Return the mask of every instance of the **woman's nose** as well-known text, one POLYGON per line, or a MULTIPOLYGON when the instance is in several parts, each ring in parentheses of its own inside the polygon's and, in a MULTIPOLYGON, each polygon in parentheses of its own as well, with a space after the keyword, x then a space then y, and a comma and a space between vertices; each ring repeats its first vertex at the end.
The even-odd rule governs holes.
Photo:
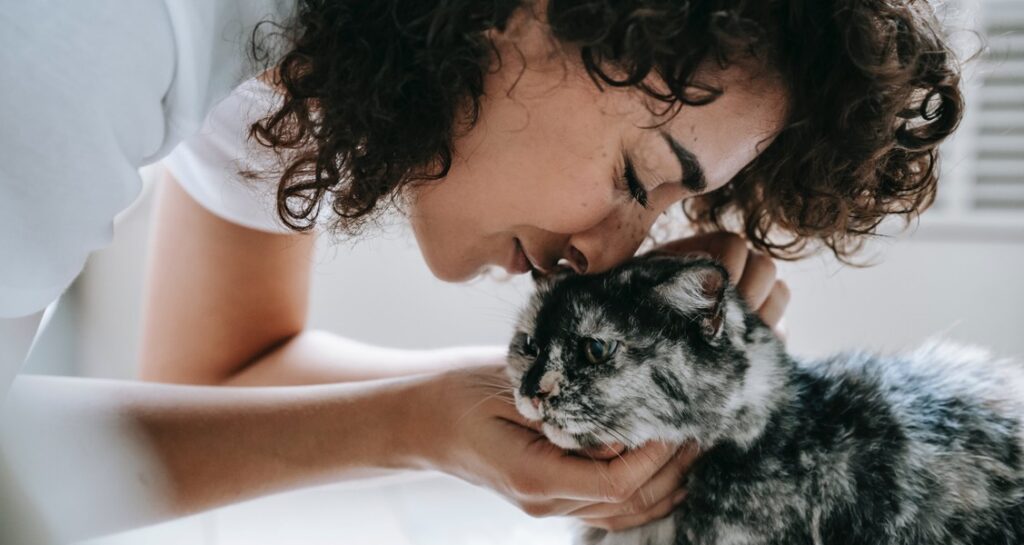
POLYGON ((634 224, 614 222, 608 225, 600 225, 585 232, 574 235, 570 238, 567 259, 575 272, 581 274, 596 274, 612 268, 631 258, 643 242, 649 230, 650 223, 637 217, 634 224))
MULTIPOLYGON (((594 244, 592 245, 581 242, 582 247, 593 248, 585 253, 595 257, 587 259, 588 267, 582 271, 576 271, 580 274, 597 274, 608 270, 626 261, 631 258, 639 247, 642 239, 634 244, 594 244)), ((582 254, 584 250, 580 250, 582 254)))
POLYGON ((656 219, 671 206, 680 203, 681 193, 666 187, 667 191, 652 192, 647 209, 636 205, 625 207, 608 216, 605 220, 586 231, 575 234, 570 237, 566 259, 577 273, 587 273, 594 274, 606 271, 633 257, 648 235, 656 219))
POLYGON ((586 274, 590 268, 589 260, 585 254, 575 246, 570 244, 565 258, 564 259, 567 265, 577 274, 586 274))

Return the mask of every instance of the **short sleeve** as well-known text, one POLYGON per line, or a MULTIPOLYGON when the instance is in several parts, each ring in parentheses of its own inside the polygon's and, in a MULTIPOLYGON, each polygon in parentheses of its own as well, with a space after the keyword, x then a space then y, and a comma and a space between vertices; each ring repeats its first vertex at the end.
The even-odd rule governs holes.
POLYGON ((284 234, 293 232, 278 218, 276 206, 277 173, 280 168, 275 154, 249 138, 249 129, 252 123, 266 115, 281 98, 271 87, 254 78, 243 83, 210 111, 200 131, 180 144, 162 161, 186 192, 201 205, 214 214, 230 222, 265 232, 284 234))

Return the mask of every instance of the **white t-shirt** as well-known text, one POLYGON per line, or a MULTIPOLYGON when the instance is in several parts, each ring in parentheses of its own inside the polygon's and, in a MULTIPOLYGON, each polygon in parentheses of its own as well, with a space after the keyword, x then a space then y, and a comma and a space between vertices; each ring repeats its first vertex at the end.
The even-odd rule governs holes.
POLYGON ((240 113, 266 113, 266 104, 243 105, 249 99, 272 100, 273 92, 256 82, 248 82, 226 101, 222 101, 258 70, 248 55, 253 29, 262 21, 285 22, 292 13, 295 0, 52 0, 3 3, 0 13, 0 121, 0 283, 0 347, 25 347, 0 351, 0 399, 26 352, 25 332, 81 271, 88 254, 111 243, 114 216, 134 202, 142 187, 137 168, 164 158, 186 138, 190 140, 169 159, 169 166, 192 196, 218 215, 251 227, 280 231, 271 203, 257 190, 238 181, 236 161, 246 159, 244 135, 245 120, 234 117, 240 113), (213 107, 218 106, 206 129, 199 130, 213 107))
POLYGON ((249 139, 248 135, 251 124, 260 119, 272 108, 280 103, 280 96, 271 87, 255 78, 241 84, 225 99, 216 105, 209 114, 200 130, 179 145, 162 162, 190 196, 210 211, 226 220, 254 229, 275 233, 293 233, 277 216, 276 200, 277 176, 280 166, 271 152, 249 139), (244 172, 256 174, 256 179, 244 172))

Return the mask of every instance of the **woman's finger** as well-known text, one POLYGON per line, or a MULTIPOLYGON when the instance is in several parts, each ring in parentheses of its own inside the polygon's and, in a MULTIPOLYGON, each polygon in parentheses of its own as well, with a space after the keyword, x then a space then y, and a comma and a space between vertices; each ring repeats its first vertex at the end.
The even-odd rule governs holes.
POLYGON ((597 447, 585 449, 581 451, 578 451, 580 455, 597 460, 603 460, 607 461, 620 455, 625 449, 624 445, 616 442, 597 447))
POLYGON ((627 500, 665 466, 675 458, 678 446, 657 441, 648 443, 640 448, 628 451, 621 455, 607 461, 608 476, 613 486, 612 490, 605 489, 604 500, 612 502, 622 502, 627 500))
POLYGON ((677 448, 661 442, 653 442, 606 461, 583 458, 566 452, 542 438, 529 444, 527 451, 517 458, 517 468, 512 473, 510 485, 519 496, 530 498, 556 498, 582 501, 619 503, 627 500, 668 462, 674 457, 677 448))
POLYGON ((520 510, 533 517, 540 518, 559 516, 566 516, 579 509, 593 504, 593 502, 574 500, 550 499, 552 500, 542 500, 526 501, 519 505, 520 510))
POLYGON ((776 336, 784 343, 788 340, 788 329, 785 317, 782 317, 776 325, 773 330, 776 336))
POLYGON ((667 516, 681 503, 685 500, 686 494, 684 490, 664 498, 649 509, 639 514, 616 516, 617 517, 582 519, 583 524, 604 529, 610 531, 619 531, 636 527, 667 516))
POLYGON ((651 480, 634 493, 628 501, 620 503, 596 503, 582 506, 568 514, 574 517, 583 518, 607 518, 628 515, 636 515, 646 512, 665 498, 672 495, 680 490, 680 483, 692 464, 696 460, 698 452, 695 446, 690 444, 680 447, 674 459, 663 467, 651 480))
POLYGON ((733 284, 737 283, 742 276, 746 263, 749 250, 744 239, 737 234, 726 232, 713 232, 668 242, 658 247, 653 251, 672 253, 683 255, 696 252, 705 252, 722 265, 727 271, 733 284))
POLYGON ((737 287, 738 292, 751 309, 760 309, 771 293, 776 279, 777 271, 776 266, 771 258, 758 252, 749 252, 742 275, 738 282, 737 287))
POLYGON ((790 299, 790 291, 785 282, 781 280, 775 281, 767 298, 758 310, 758 314, 765 323, 771 328, 775 328, 780 322, 790 299))

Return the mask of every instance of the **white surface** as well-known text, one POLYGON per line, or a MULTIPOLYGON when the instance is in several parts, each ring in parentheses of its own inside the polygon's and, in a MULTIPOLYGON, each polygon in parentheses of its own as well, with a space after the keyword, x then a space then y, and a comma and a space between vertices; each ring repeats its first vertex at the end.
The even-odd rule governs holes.
POLYGON ((430 474, 405 479, 369 483, 363 486, 339 485, 280 495, 234 506, 184 520, 80 543, 86 545, 263 545, 279 544, 302 545, 456 545, 566 545, 571 542, 570 523, 559 519, 532 519, 491 493, 448 477, 430 474))

